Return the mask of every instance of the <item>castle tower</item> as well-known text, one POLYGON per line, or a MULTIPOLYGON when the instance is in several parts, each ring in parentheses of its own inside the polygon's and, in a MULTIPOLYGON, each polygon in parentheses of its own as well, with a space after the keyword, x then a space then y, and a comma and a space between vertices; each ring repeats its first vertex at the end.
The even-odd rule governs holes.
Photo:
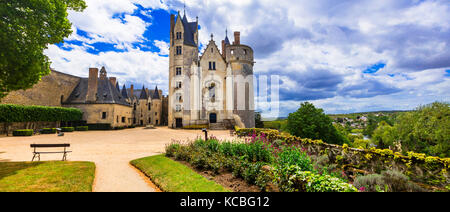
POLYGON ((169 72, 169 78, 168 123, 168 127, 181 127, 185 123, 189 123, 190 117, 190 66, 198 62, 198 19, 194 22, 190 22, 187 20, 186 13, 182 18, 179 12, 175 19, 175 15, 171 15, 170 38, 169 72), (181 98, 185 101, 180 101, 181 98))
MULTIPOLYGON (((254 127, 254 99, 253 76, 253 70, 254 60, 252 48, 246 45, 240 44, 240 32, 234 32, 234 42, 231 44, 226 44, 230 42, 225 41, 225 57, 228 64, 227 71, 227 110, 228 112, 233 111, 233 116, 239 116, 239 118, 246 127, 254 127)), ((227 36, 225 40, 228 40, 227 36)))

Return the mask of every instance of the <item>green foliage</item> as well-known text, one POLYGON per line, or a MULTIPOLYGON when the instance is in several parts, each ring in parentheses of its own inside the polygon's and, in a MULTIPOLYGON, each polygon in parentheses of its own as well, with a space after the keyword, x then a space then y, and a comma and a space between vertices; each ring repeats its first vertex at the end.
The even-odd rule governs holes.
POLYGON ((34 133, 32 129, 22 129, 18 130, 14 130, 13 132, 13 136, 32 136, 33 134, 34 133))
POLYGON ((72 132, 76 129, 73 127, 61 127, 61 131, 64 132, 72 132))
POLYGON ((255 112, 255 127, 258 128, 264 128, 264 123, 262 121, 261 112, 255 112))
POLYGON ((183 129, 199 129, 208 128, 208 125, 204 124, 206 125, 193 125, 183 126, 183 129))
POLYGON ((398 171, 389 170, 384 172, 381 174, 371 174, 363 176, 358 176, 354 182, 354 186, 361 191, 368 192, 422 192, 426 190, 411 182, 407 176, 398 171))
POLYGON ((396 147, 397 143, 401 145, 401 150, 404 152, 412 151, 440 157, 450 157, 450 104, 448 103, 435 102, 434 103, 417 108, 417 110, 400 114, 392 127, 382 122, 376 130, 374 131, 373 140, 382 147, 396 147))
POLYGON ((278 167, 273 170, 274 182, 278 187, 280 191, 287 192, 355 192, 358 190, 353 186, 345 182, 338 178, 325 174, 317 174, 310 171, 303 171, 301 167, 294 165, 289 166, 282 166, 278 167))
POLYGON ((55 107, 39 106, 28 106, 9 104, 0 104, 0 123, 5 122, 24 122, 47 121, 53 122, 56 121, 77 121, 82 119, 82 111, 78 109, 72 108, 55 107))
POLYGON ((41 132, 41 134, 55 134, 56 132, 56 128, 43 128, 41 132))
POLYGON ((345 138, 332 124, 332 120, 329 116, 325 115, 322 109, 318 109, 314 107, 314 105, 308 102, 304 102, 296 112, 290 113, 287 120, 287 124, 286 128, 289 133, 295 136, 302 137, 300 138, 320 139, 328 143, 335 144, 342 144, 346 142, 345 138))
POLYGON ((29 88, 40 80, 42 76, 46 75, 51 72, 49 68, 50 62, 47 56, 43 54, 48 44, 60 43, 72 33, 71 24, 67 18, 67 10, 70 9, 77 11, 81 11, 87 6, 83 0, 35 0, 31 1, 3 1, 0 5, 0 12, 1 16, 0 23, 0 77, 0 99, 5 96, 11 91, 29 88))
POLYGON ((88 126, 79 126, 75 127, 75 130, 78 131, 88 131, 89 127, 88 129, 88 126))
POLYGON ((95 124, 87 124, 89 130, 111 130, 112 128, 110 123, 99 123, 95 124))
POLYGON ((295 165, 301 168, 301 170, 306 171, 313 171, 313 166, 311 160, 307 155, 307 154, 296 147, 284 147, 280 153, 278 153, 277 162, 276 164, 280 165, 287 166, 295 165))

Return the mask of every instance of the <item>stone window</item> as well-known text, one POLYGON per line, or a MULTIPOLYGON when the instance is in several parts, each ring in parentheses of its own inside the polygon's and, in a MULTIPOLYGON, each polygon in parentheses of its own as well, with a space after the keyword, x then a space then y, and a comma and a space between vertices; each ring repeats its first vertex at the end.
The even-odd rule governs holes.
POLYGON ((176 70, 176 75, 178 76, 182 74, 182 68, 181 67, 177 67, 176 70))
POLYGON ((209 97, 211 102, 215 102, 215 83, 211 83, 208 89, 209 91, 209 97))
POLYGON ((210 63, 209 61, 209 70, 216 70, 216 63, 211 61, 210 63))
POLYGON ((182 97, 181 93, 176 93, 176 98, 178 102, 182 102, 182 97))
POLYGON ((119 116, 116 116, 116 123, 119 123, 119 116))
POLYGON ((150 112, 151 108, 151 104, 148 104, 148 109, 150 112))
POLYGON ((181 110, 181 105, 176 105, 176 112, 180 112, 181 110))
POLYGON ((177 32, 176 35, 176 39, 178 40, 182 38, 182 32, 177 32))
POLYGON ((107 113, 106 112, 102 112, 102 119, 106 119, 107 115, 107 113))
POLYGON ((176 55, 181 55, 182 53, 182 47, 180 46, 176 46, 176 55))
POLYGON ((234 54, 234 50, 232 48, 231 50, 231 54, 233 55, 234 54))
POLYGON ((126 119, 125 117, 122 117, 122 123, 125 123, 126 119))
POLYGON ((180 81, 178 81, 176 85, 177 90, 178 89, 182 87, 182 82, 180 81))
POLYGON ((246 55, 247 55, 247 50, 245 49, 243 49, 243 54, 246 55))

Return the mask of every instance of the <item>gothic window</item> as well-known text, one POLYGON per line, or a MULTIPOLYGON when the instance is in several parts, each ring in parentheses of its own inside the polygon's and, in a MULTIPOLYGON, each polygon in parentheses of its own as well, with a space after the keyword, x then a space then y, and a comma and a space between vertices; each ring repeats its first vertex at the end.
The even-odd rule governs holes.
POLYGON ((176 55, 181 55, 182 53, 182 47, 180 46, 176 46, 176 55))
POLYGON ((211 102, 215 102, 215 83, 211 83, 208 89, 209 91, 209 97, 211 102))
POLYGON ((211 53, 213 53, 213 48, 211 48, 211 53))
POLYGON ((176 34, 176 38, 177 40, 181 39, 182 33, 183 32, 177 32, 176 34))
POLYGON ((181 67, 177 67, 176 70, 176 75, 178 76, 182 74, 182 73, 181 69, 182 71, 181 67))

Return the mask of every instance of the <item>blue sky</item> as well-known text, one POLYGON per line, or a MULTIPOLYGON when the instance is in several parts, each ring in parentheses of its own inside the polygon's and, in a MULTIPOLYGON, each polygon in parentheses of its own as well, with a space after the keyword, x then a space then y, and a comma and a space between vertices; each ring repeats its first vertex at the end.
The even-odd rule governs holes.
MULTIPOLYGON (((309 101, 322 108, 328 113, 343 113, 382 110, 406 110, 435 101, 450 101, 450 7, 449 0, 382 0, 378 1, 368 0, 355 1, 351 0, 288 0, 268 1, 247 0, 233 1, 209 0, 186 0, 187 17, 192 21, 198 16, 201 30, 199 36, 202 49, 208 41, 212 32, 219 48, 227 27, 231 39, 233 31, 241 31, 241 42, 251 46, 255 52, 255 73, 256 77, 277 75, 280 79, 279 116, 284 116, 297 109, 301 102, 309 101)), ((83 13, 69 11, 69 17, 74 32, 62 43, 49 46, 46 52, 52 62, 52 67, 66 73, 87 77, 89 67, 106 67, 109 76, 117 76, 120 86, 134 84, 138 89, 144 85, 151 88, 157 85, 166 93, 168 84, 168 51, 170 14, 183 13, 183 1, 141 0, 86 0, 88 7, 83 13)), ((259 107, 265 115, 268 108, 259 107)))

